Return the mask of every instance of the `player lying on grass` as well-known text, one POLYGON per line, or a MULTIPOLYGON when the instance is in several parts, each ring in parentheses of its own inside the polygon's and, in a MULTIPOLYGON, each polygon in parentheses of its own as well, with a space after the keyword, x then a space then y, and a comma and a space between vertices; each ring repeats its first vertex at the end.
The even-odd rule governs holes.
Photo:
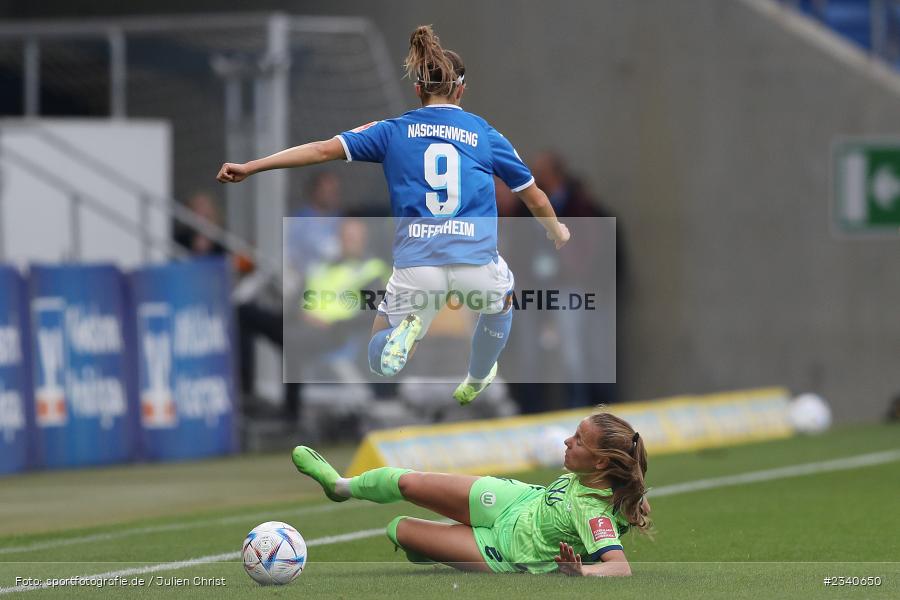
POLYGON ((391 467, 376 468, 353 478, 342 478, 316 451, 304 446, 295 447, 292 458, 299 471, 318 481, 330 499, 340 502, 352 497, 379 503, 407 500, 458 522, 450 525, 400 515, 387 526, 387 535, 396 546, 404 549, 411 562, 441 562, 462 570, 488 572, 524 572, 541 573, 556 570, 571 575, 625 576, 632 574, 619 538, 632 526, 644 531, 648 526, 649 505, 644 498, 647 458, 643 441, 626 421, 603 411, 584 419, 566 442, 564 467, 569 471, 545 487, 502 478, 421 472, 391 467))
POLYGON ((492 382, 497 372, 497 362, 511 331, 514 276, 497 249, 497 210, 493 175, 499 176, 521 199, 541 223, 558 250, 571 238, 567 227, 558 221, 551 203, 509 141, 479 116, 462 110, 460 104, 466 87, 464 62, 456 52, 444 49, 429 25, 414 29, 406 62, 407 74, 415 80, 414 91, 423 107, 390 119, 370 123, 324 141, 312 142, 243 164, 224 163, 216 178, 223 183, 237 183, 260 171, 305 166, 338 159, 382 163, 390 194, 396 232, 393 251, 394 269, 374 322, 368 352, 371 372, 391 377, 403 369, 451 290, 468 299, 476 293, 479 320, 473 333, 468 373, 453 395, 462 406, 470 403, 492 382))

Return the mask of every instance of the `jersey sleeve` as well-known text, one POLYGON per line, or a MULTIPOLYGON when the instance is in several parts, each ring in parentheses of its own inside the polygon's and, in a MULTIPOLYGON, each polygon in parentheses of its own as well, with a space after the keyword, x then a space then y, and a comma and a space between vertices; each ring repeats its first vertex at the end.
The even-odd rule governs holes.
POLYGON ((599 562, 604 553, 611 550, 623 550, 620 540, 620 527, 615 517, 607 513, 599 511, 595 513, 585 512, 578 516, 575 525, 580 538, 586 550, 586 554, 583 558, 584 562, 599 562))
POLYGON ((347 161, 383 162, 386 154, 391 133, 391 125, 386 121, 375 121, 342 133, 336 136, 343 146, 347 161))
POLYGON ((511 144, 505 137, 493 128, 488 127, 488 136, 492 153, 492 163, 493 173, 499 177, 513 192, 519 192, 530 186, 534 181, 532 174, 511 144))

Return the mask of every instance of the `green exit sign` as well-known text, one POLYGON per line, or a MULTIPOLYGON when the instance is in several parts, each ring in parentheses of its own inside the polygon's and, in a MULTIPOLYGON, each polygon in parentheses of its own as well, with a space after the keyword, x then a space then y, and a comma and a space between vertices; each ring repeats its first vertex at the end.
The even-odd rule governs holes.
POLYGON ((834 199, 833 220, 839 230, 849 233, 888 233, 896 235, 900 229, 900 139, 860 139, 844 139, 833 146, 834 199))

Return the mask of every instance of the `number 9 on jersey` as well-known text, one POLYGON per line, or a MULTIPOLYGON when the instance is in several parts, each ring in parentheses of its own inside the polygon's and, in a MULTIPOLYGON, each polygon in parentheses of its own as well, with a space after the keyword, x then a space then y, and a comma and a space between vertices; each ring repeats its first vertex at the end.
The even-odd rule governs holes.
POLYGON ((426 206, 433 215, 442 217, 455 215, 459 209, 460 201, 460 163, 458 151, 453 145, 445 143, 434 143, 429 145, 424 154, 424 173, 427 183, 435 190, 446 190, 447 200, 440 203, 438 191, 426 192, 426 206), (446 170, 443 174, 438 172, 438 165, 441 158, 446 158, 446 170))

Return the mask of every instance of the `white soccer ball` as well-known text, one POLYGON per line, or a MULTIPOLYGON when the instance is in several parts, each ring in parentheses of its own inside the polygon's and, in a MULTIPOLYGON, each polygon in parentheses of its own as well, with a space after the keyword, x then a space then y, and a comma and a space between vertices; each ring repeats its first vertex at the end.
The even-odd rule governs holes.
POLYGON ((247 536, 242 545, 242 556, 244 568, 251 578, 261 585, 283 585, 291 582, 301 573, 305 566, 307 557, 307 547, 304 539, 295 528, 283 522, 271 521, 257 526, 247 536))
POLYGON ((551 468, 562 467, 564 462, 565 447, 564 440, 569 437, 570 432, 559 426, 546 426, 540 430, 536 438, 532 442, 530 455, 533 462, 541 466, 551 468))
POLYGON ((830 407, 824 399, 814 393, 806 393, 798 396, 791 401, 789 411, 790 420, 795 430, 800 433, 809 434, 821 433, 827 430, 832 422, 832 415, 830 407))

